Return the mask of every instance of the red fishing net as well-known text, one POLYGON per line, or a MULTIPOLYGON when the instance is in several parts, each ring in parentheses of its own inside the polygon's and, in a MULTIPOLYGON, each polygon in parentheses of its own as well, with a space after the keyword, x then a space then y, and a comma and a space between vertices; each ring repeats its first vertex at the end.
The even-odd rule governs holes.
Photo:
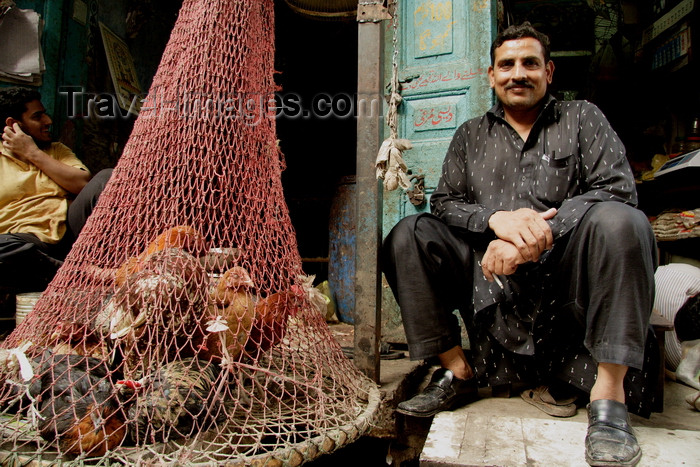
POLYGON ((315 305, 313 290, 303 272, 281 185, 284 161, 276 142, 273 97, 274 20, 272 0, 234 1, 185 0, 151 88, 123 154, 91 217, 59 272, 35 307, 3 344, 0 353, 0 464, 21 465, 36 461, 106 465, 159 464, 296 465, 348 443, 366 431, 378 404, 378 389, 347 360, 315 305))

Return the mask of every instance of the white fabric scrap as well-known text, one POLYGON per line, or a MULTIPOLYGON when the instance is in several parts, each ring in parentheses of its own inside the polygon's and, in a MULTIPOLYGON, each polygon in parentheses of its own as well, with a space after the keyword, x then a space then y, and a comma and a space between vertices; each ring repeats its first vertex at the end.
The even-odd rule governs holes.
POLYGON ((206 330, 209 332, 216 333, 225 331, 229 330, 226 320, 221 316, 216 316, 216 318, 212 320, 207 321, 207 325, 206 330))
POLYGON ((392 191, 399 187, 406 189, 410 188, 410 182, 407 173, 407 167, 402 156, 403 151, 411 149, 412 145, 410 141, 405 139, 388 138, 381 144, 375 164, 377 179, 383 179, 385 190, 392 191))
POLYGON ((31 342, 25 342, 22 346, 9 350, 9 354, 16 359, 19 366, 21 376, 23 381, 27 382, 31 380, 34 376, 33 369, 25 353, 26 351, 32 344, 31 342))
POLYGON ((300 275, 297 277, 301 285, 303 292, 316 310, 325 318, 327 314, 327 308, 330 301, 326 296, 313 286, 313 282, 315 278, 315 275, 300 275))

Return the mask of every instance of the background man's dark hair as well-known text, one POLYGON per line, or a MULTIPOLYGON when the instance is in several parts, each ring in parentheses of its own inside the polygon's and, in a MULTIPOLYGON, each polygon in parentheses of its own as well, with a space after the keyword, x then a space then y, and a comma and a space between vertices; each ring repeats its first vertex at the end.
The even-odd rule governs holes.
POLYGON ((495 63, 495 49, 499 47, 506 41, 530 37, 539 41, 543 47, 545 63, 550 62, 550 42, 548 36, 536 30, 530 23, 527 21, 519 25, 513 25, 502 31, 498 34, 491 46, 490 53, 492 67, 495 63))
POLYGON ((26 104, 35 100, 41 100, 41 96, 39 92, 33 89, 21 87, 12 87, 8 88, 0 88, 0 124, 4 127, 5 120, 9 117, 19 120, 21 116, 26 110, 26 104))

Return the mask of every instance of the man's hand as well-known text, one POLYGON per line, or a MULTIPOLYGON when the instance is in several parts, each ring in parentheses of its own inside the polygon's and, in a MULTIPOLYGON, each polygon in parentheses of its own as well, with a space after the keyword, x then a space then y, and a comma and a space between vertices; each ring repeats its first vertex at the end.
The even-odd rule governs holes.
POLYGON ((28 135, 23 132, 18 123, 14 123, 13 127, 5 126, 2 136, 4 147, 10 151, 18 159, 23 162, 33 164, 37 155, 37 151, 41 152, 31 136, 28 135))
POLYGON ((487 280, 491 282, 494 280, 494 275, 509 275, 514 273, 519 265, 528 262, 521 254, 519 250, 510 242, 501 239, 497 239, 489 243, 481 262, 482 271, 487 280))
POLYGON ((553 239, 551 230, 546 221, 554 217, 557 212, 556 208, 552 208, 542 213, 526 208, 522 208, 515 211, 498 211, 489 218, 489 226, 494 232, 498 238, 510 243, 516 247, 522 257, 527 261, 537 261, 542 253, 552 247, 553 239))

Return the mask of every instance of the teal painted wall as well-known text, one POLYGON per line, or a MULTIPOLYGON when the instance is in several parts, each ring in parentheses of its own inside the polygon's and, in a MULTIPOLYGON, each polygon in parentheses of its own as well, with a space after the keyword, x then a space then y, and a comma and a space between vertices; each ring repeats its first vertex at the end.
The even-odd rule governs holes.
MULTIPOLYGON (((382 235, 386 236, 401 218, 429 210, 429 197, 437 186, 443 160, 455 130, 465 121, 486 112, 493 104, 493 94, 489 86, 487 71, 490 60, 490 45, 496 33, 497 2, 493 0, 403 0, 399 5, 397 69, 402 102, 398 109, 398 136, 410 140, 414 148, 403 153, 403 158, 411 174, 424 176, 426 202, 418 207, 411 204, 405 190, 383 191, 382 235)), ((405 342, 399 309, 385 279, 382 288, 382 335, 387 342, 405 342)), ((392 73, 393 43, 393 29, 390 21, 385 21, 384 75, 388 92, 392 73)), ((385 126, 385 137, 389 137, 389 127, 385 126)))

